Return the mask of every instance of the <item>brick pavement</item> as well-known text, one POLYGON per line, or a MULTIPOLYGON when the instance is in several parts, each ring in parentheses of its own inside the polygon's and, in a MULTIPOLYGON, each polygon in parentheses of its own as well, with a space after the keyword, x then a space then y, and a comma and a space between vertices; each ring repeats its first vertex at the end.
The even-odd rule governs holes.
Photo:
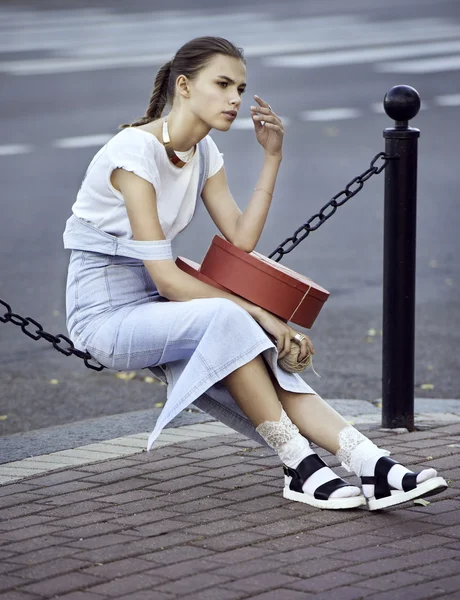
MULTIPOLYGON (((384 447, 395 450, 394 456, 409 466, 434 466, 450 483, 450 488, 423 506, 411 503, 379 513, 369 513, 365 508, 351 511, 323 511, 282 499, 283 476, 276 455, 237 434, 181 442, 134 455, 57 471, 0 487, 0 600, 26 600, 57 598, 68 600, 176 600, 282 600, 321 599, 356 600, 367 597, 376 600, 460 598, 460 465, 460 423, 407 434, 369 430, 369 437, 384 447)), ((338 466, 338 460, 321 452, 331 466, 338 466)), ((336 469, 343 476, 348 476, 342 468, 336 469)))

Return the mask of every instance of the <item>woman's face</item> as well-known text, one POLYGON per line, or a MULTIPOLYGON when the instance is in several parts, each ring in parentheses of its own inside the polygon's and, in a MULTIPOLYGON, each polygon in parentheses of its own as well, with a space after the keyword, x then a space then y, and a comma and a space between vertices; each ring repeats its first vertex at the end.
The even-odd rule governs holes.
POLYGON ((195 79, 189 82, 190 86, 190 108, 195 115, 201 119, 211 128, 227 132, 241 107, 242 95, 246 86, 246 67, 240 59, 217 54, 211 60, 199 73, 195 79))

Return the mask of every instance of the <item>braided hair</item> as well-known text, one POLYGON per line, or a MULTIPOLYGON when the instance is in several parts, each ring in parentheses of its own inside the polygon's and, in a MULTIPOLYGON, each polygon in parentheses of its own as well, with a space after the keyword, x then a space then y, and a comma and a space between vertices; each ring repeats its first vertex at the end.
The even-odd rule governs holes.
POLYGON ((207 36, 193 39, 181 47, 174 57, 160 68, 156 76, 148 107, 145 115, 130 123, 120 125, 119 129, 146 124, 160 118, 168 102, 172 103, 174 97, 175 83, 179 75, 183 75, 192 80, 197 76, 201 69, 205 67, 216 54, 220 54, 240 59, 245 63, 243 50, 222 37, 207 36))

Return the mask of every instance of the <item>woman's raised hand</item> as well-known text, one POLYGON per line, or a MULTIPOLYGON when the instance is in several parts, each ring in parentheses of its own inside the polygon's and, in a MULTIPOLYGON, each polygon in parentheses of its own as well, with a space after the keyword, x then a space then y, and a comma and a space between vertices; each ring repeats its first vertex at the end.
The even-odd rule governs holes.
POLYGON ((266 154, 281 157, 284 132, 283 124, 279 117, 275 114, 269 104, 255 94, 254 98, 259 106, 250 106, 257 139, 264 149, 266 154))

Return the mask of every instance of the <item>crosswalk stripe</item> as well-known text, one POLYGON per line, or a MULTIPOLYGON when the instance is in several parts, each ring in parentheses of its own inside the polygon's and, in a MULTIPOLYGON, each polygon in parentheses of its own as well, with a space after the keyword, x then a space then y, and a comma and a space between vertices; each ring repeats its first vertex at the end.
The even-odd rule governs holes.
POLYGON ((451 42, 428 43, 418 44, 402 44, 398 46, 370 48, 356 50, 287 56, 268 58, 264 60, 264 64, 268 66, 306 68, 312 68, 371 62, 392 58, 397 59, 422 55, 439 54, 443 54, 450 52, 460 51, 460 41, 453 41, 451 42))
POLYGON ((443 95, 437 96, 434 99, 434 103, 440 106, 460 106, 460 94, 451 94, 447 95, 443 95))
MULTIPOLYGON (((379 65, 376 65, 376 71, 383 73, 423 73, 433 73, 449 71, 455 71, 460 69, 460 55, 456 55, 452 56, 446 56, 434 58, 429 58, 421 60, 404 61, 392 63, 383 63, 379 65)), ((460 51, 460 45, 458 49, 460 51)))
POLYGON ((0 145, 0 156, 4 156, 22 154, 26 154, 31 152, 33 148, 31 145, 19 144, 12 144, 8 145, 0 145))
POLYGON ((331 109, 326 109, 303 111, 300 115, 301 119, 305 121, 333 121, 357 118, 363 113, 360 110, 352 108, 329 108, 331 109))
POLYGON ((53 142, 53 147, 65 149, 72 148, 80 148, 97 146, 101 146, 105 144, 114 134, 95 134, 97 135, 84 136, 65 138, 59 139, 53 142))

